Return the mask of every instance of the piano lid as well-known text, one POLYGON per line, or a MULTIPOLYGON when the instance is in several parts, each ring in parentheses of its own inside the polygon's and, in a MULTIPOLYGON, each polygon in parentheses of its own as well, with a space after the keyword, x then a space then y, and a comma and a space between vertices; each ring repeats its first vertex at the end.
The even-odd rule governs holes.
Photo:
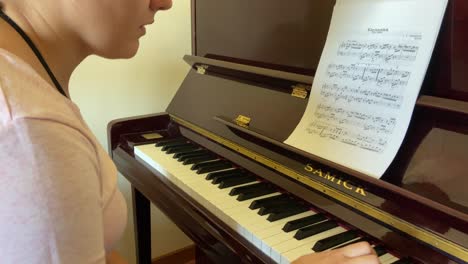
POLYGON ((314 1, 315 5, 326 5, 312 8, 308 0, 288 2, 274 0, 250 1, 233 1, 195 0, 194 52, 205 57, 189 56, 184 57, 193 67, 167 109, 175 121, 231 149, 249 157, 337 201, 355 208, 367 215, 455 256, 466 256, 468 245, 468 194, 465 190, 468 182, 465 166, 468 162, 468 79, 460 79, 460 72, 467 72, 468 54, 458 48, 468 44, 468 10, 466 1, 456 0, 450 1, 432 61, 406 137, 395 159, 383 177, 379 180, 293 148, 282 143, 296 127, 307 105, 307 92, 313 78, 311 74, 318 63, 319 52, 310 50, 308 45, 291 46, 284 39, 300 39, 315 45, 326 38, 326 30, 316 28, 320 26, 328 29, 329 17, 321 16, 321 21, 306 17, 326 13, 331 15, 330 1, 314 1), (283 31, 272 29, 284 27, 285 20, 300 28, 294 37, 283 31), (245 20, 239 21, 232 18, 236 12, 241 13, 245 20), (277 10, 291 10, 291 12, 281 12, 277 10), (437 234, 435 241, 431 234, 437 234), (240 120, 250 120, 242 124, 240 120), (281 14, 287 17, 276 18, 281 14), (314 41, 314 33, 318 41, 314 41))

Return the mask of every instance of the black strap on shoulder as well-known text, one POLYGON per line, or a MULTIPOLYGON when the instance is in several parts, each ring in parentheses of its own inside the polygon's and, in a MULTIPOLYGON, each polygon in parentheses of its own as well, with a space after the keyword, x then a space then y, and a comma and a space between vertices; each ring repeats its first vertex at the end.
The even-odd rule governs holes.
POLYGON ((66 93, 65 92, 58 81, 57 80, 46 62, 42 55, 38 49, 27 35, 10 17, 5 14, 1 8, 1 2, 0 5, 0 17, 3 19, 15 29, 21 36, 29 46, 41 63, 56 87, 59 92, 66 97, 67 97, 66 93))

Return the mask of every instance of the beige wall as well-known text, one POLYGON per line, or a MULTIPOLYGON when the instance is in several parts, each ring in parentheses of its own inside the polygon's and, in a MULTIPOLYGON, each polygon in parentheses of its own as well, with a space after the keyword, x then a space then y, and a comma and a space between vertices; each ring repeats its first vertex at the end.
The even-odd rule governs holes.
MULTIPOLYGON (((70 88, 72 99, 80 106, 83 116, 104 147, 107 149, 106 128, 108 122, 112 119, 164 111, 189 69, 182 59, 183 55, 191 53, 190 0, 174 1, 174 7, 169 11, 158 13, 155 18, 156 23, 147 28, 147 35, 141 39, 139 52, 136 57, 130 60, 108 60, 92 57, 83 62, 72 77, 70 88)), ((152 220, 153 258, 187 246, 192 243, 186 236, 157 209, 153 205, 152 212, 152 220)), ((129 183, 120 174, 119 179, 119 188, 125 195, 129 209, 129 222, 123 238, 117 249, 132 263, 135 263, 135 257, 131 203, 131 192, 129 183)))

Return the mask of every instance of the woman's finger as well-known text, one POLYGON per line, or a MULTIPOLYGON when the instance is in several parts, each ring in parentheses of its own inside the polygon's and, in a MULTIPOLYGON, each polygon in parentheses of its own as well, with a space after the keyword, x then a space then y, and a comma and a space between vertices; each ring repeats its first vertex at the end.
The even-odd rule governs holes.
POLYGON ((337 251, 345 256, 350 258, 359 256, 375 254, 375 252, 372 248, 368 242, 358 242, 360 243, 352 244, 350 245, 337 250, 337 251))
POLYGON ((372 254, 373 255, 368 255, 351 258, 348 259, 341 264, 380 264, 380 262, 377 256, 372 254))

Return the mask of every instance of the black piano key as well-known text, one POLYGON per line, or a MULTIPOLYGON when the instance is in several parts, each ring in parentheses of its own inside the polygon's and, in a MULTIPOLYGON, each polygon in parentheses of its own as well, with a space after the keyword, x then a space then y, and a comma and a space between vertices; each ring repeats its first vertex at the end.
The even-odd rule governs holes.
POLYGON ((282 229, 283 231, 288 232, 295 230, 314 224, 321 222, 327 219, 325 215, 318 213, 320 214, 317 214, 298 219, 291 221, 287 222, 282 229))
POLYGON ((266 189, 262 189, 252 192, 240 193, 236 199, 239 201, 243 201, 258 197, 262 196, 276 192, 277 191, 273 188, 264 188, 266 189))
POLYGON ((256 181, 256 177, 251 175, 247 175, 245 176, 228 178, 221 181, 218 187, 218 188, 222 189, 231 187, 256 181))
POLYGON ((285 194, 275 196, 266 198, 255 200, 250 204, 249 208, 253 210, 261 207, 264 205, 270 204, 278 201, 287 200, 291 199, 289 195, 285 194))
POLYGON ((294 207, 290 208, 287 210, 280 212, 271 213, 268 217, 267 220, 271 222, 272 222, 283 219, 287 217, 291 216, 308 211, 309 210, 308 208, 304 206, 299 206, 301 207, 294 207))
POLYGON ((345 243, 350 240, 354 239, 358 237, 358 234, 356 230, 349 230, 342 233, 323 239, 316 242, 316 243, 312 248, 313 251, 317 252, 321 252, 341 244, 345 243))
POLYGON ((198 149, 175 153, 173 156, 174 159, 180 159, 178 158, 183 157, 189 155, 197 155, 209 153, 208 151, 203 149, 197 148, 198 149))
POLYGON ((201 174, 213 172, 226 169, 233 168, 233 164, 231 162, 227 161, 220 161, 219 163, 208 165, 203 166, 198 168, 196 173, 199 174, 201 174))
POLYGON ((368 242, 369 242, 369 239, 367 238, 363 238, 365 237, 355 240, 350 241, 347 243, 341 244, 338 246, 333 249, 335 249, 345 247, 349 245, 365 241, 368 242))
POLYGON ((414 262, 412 261, 411 260, 411 259, 407 257, 403 258, 391 263, 392 264, 411 264, 414 262))
POLYGON ((204 162, 200 162, 193 165, 192 166, 190 169, 193 170, 197 170, 201 168, 209 167, 215 165, 223 163, 227 163, 229 161, 219 159, 217 160, 213 160, 204 162))
POLYGON ((155 144, 156 147, 160 147, 165 146, 172 143, 183 142, 187 142, 187 139, 185 138, 177 138, 173 139, 165 140, 160 141, 155 144))
POLYGON ((173 154, 185 152, 189 151, 193 151, 199 149, 199 147, 195 145, 191 144, 187 146, 181 146, 168 148, 166 151, 167 154, 173 154))
POLYGON ((176 154, 174 155, 178 155, 177 160, 181 162, 183 162, 187 159, 189 158, 202 156, 207 155, 212 153, 207 150, 198 150, 196 151, 192 151, 194 152, 183 154, 179 154, 181 155, 176 154))
POLYGON ((212 180, 217 177, 220 176, 224 176, 237 175, 241 173, 242 171, 242 170, 238 168, 234 168, 236 169, 225 170, 217 172, 212 172, 208 174, 205 178, 207 180, 212 180))
POLYGON ((248 174, 244 172, 240 172, 238 173, 233 174, 219 175, 214 177, 212 181, 212 184, 216 185, 227 179, 231 179, 235 178, 248 176, 248 174))
POLYGON ((204 162, 216 159, 216 155, 212 154, 207 154, 205 155, 193 157, 188 158, 183 161, 184 166, 185 165, 189 165, 204 162))
POLYGON ((285 200, 279 201, 275 203, 271 203, 267 205, 264 205, 259 209, 258 214, 260 215, 264 215, 277 212, 281 212, 288 209, 289 208, 296 207, 300 206, 297 202, 292 199, 288 199, 290 200, 285 200))
POLYGON ((168 144, 166 145, 161 148, 162 151, 166 151, 166 152, 170 149, 177 148, 185 146, 189 146, 193 145, 192 143, 188 142, 176 142, 178 143, 174 143, 168 144))
POLYGON ((330 220, 323 222, 319 223, 299 229, 294 236, 297 240, 301 240, 308 237, 321 233, 334 228, 338 226, 338 223, 332 220, 330 220))
POLYGON ((254 184, 240 187, 233 188, 230 192, 229 195, 232 196, 240 194, 240 193, 249 192, 253 191, 267 188, 271 188, 271 185, 265 182, 262 182, 254 184))
POLYGON ((263 215, 266 214, 261 212, 265 212, 270 213, 270 212, 284 210, 285 207, 289 206, 293 207, 302 206, 297 200, 292 197, 285 195, 283 196, 285 197, 278 197, 278 199, 275 199, 263 202, 260 206, 259 214, 263 215))
POLYGON ((383 245, 380 245, 376 246, 373 248, 376 253, 377 256, 379 257, 387 253, 387 251, 384 247, 383 245))
POLYGON ((216 172, 221 170, 225 170, 228 169, 233 168, 233 164, 231 163, 228 163, 224 164, 220 164, 212 166, 210 166, 198 169, 197 172, 197 174, 203 174, 207 173, 216 172))

